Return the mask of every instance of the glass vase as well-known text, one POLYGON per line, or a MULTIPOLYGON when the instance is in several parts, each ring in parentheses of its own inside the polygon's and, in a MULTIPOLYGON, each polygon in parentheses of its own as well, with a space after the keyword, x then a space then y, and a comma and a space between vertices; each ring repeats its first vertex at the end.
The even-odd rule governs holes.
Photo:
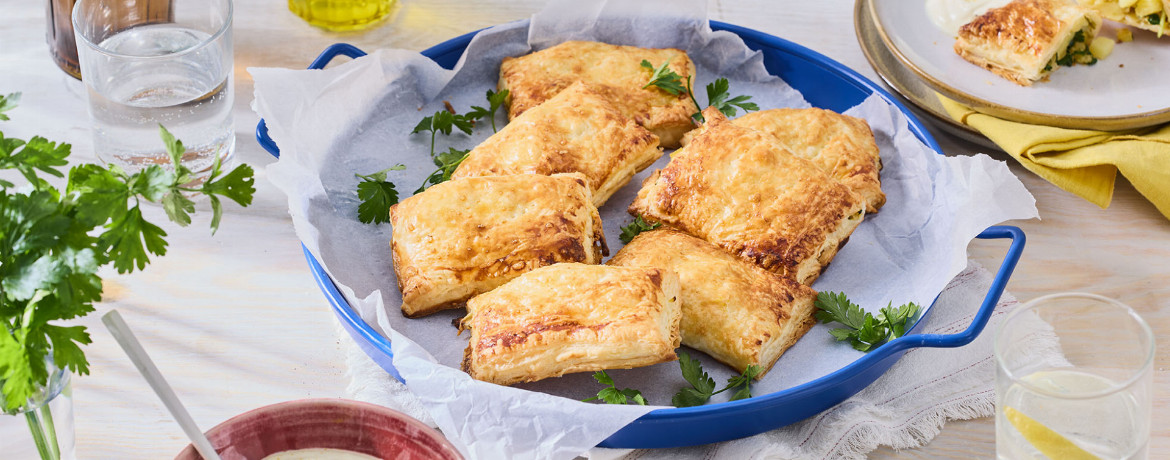
POLYGON ((36 394, 22 407, 14 413, 0 413, 0 457, 15 460, 29 459, 56 460, 62 459, 71 460, 75 459, 75 441, 71 381, 71 375, 68 371, 56 368, 49 360, 50 379, 43 385, 38 386, 36 394))

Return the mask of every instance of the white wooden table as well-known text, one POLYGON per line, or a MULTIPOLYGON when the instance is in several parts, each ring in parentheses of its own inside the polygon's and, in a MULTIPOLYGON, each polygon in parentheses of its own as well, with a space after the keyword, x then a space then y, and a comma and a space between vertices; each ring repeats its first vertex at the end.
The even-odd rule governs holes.
MULTIPOLYGON (((170 246, 167 256, 157 259, 143 272, 124 277, 106 272, 105 297, 97 312, 80 323, 89 326, 95 342, 87 348, 93 374, 74 380, 76 430, 79 458, 170 458, 188 442, 97 319, 108 309, 120 309, 202 427, 209 428, 232 416, 266 404, 309 397, 345 397, 348 380, 332 313, 310 276, 288 216, 285 197, 265 179, 264 166, 274 161, 252 138, 257 117, 249 108, 253 86, 246 67, 260 66, 304 68, 324 46, 345 41, 366 49, 389 47, 420 50, 469 31, 529 16, 543 5, 540 0, 508 1, 400 0, 389 20, 368 32, 340 34, 316 30, 288 12, 285 0, 237 0, 235 17, 237 158, 257 168, 257 195, 252 206, 244 210, 229 204, 218 234, 210 237, 206 209, 189 228, 165 225, 170 246)), ((1160 340, 1155 368, 1157 385, 1151 451, 1156 459, 1170 453, 1170 326, 1170 223, 1121 179, 1112 207, 1105 211, 1056 188, 1015 165, 1013 169, 1036 198, 1043 221, 1015 222, 1028 233, 1028 247, 1007 289, 1023 300, 1058 291, 1083 290, 1116 298, 1134 307, 1151 323, 1160 340)), ((76 84, 53 66, 44 40, 45 2, 4 0, 0 22, 0 92, 23 91, 22 105, 2 127, 6 135, 26 138, 35 134, 72 144, 75 161, 94 161, 84 99, 76 84)), ((799 2, 791 0, 711 0, 709 17, 770 33, 810 47, 876 80, 854 38, 851 1, 799 2)), ((878 450, 873 457, 965 458, 994 456, 994 422, 990 419, 949 423, 935 440, 924 448, 907 451, 878 450)), ((977 241, 970 247, 973 259, 994 268, 1006 249, 1002 243, 977 241)), ((983 150, 936 134, 948 155, 970 154, 983 150)), ((155 222, 167 221, 160 207, 144 211, 155 222)), ((1008 155, 992 153, 994 157, 1011 162, 1008 155)))

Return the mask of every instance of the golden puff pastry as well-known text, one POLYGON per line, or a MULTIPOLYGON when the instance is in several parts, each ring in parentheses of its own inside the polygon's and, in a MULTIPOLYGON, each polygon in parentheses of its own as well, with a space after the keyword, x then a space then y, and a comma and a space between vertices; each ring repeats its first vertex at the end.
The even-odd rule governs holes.
POLYGON ((1107 19, 1154 32, 1161 36, 1168 30, 1167 19, 1167 14, 1170 10, 1170 0, 1077 0, 1081 5, 1091 8, 1107 19))
POLYGON ((600 263, 605 244, 601 221, 583 175, 569 174, 478 177, 446 181, 406 199, 391 208, 392 239, 391 245, 394 268, 403 299, 402 312, 409 317, 416 317, 459 306, 474 295, 489 291, 521 274, 539 267, 560 262, 600 263))
POLYGON ((629 210, 631 214, 668 225, 704 239, 742 258, 780 275, 790 277, 803 284, 811 284, 863 218, 865 206, 863 198, 830 177, 811 162, 787 151, 775 139, 760 132, 734 125, 712 107, 703 112, 708 123, 687 146, 674 152, 670 163, 647 178, 629 210))
POLYGON ((498 88, 509 90, 509 117, 514 120, 521 114, 549 99, 575 82, 582 81, 611 102, 622 113, 658 136, 662 145, 667 148, 677 148, 682 135, 694 127, 691 116, 699 110, 686 94, 672 95, 656 87, 643 88, 650 79, 651 71, 640 65, 645 59, 656 67, 669 60, 669 68, 685 79, 696 74, 695 66, 684 51, 676 49, 651 49, 582 41, 570 41, 517 58, 503 58, 498 88))
POLYGON ((880 182, 881 161, 873 133, 865 120, 818 108, 795 109, 791 108, 781 108, 750 113, 731 121, 736 125, 760 131, 773 136, 792 153, 810 160, 828 174, 860 195, 865 199, 867 213, 875 213, 886 201, 880 182))
POLYGON ((1101 24, 1101 18, 1097 12, 1063 0, 1016 0, 1008 4, 991 10, 960 27, 954 49, 963 58, 1019 85, 1029 86, 1036 81, 1044 79, 1059 66, 1080 63, 1090 64, 1095 62, 1088 48, 1101 24))
POLYGON ((762 378, 780 356, 817 322, 813 317, 816 292, 808 287, 774 274, 734 256, 707 242, 675 230, 664 227, 656 230, 641 233, 606 263, 614 266, 660 268, 678 273, 681 287, 681 343, 706 353, 742 373, 750 365, 760 366, 761 371, 756 378, 762 378))
POLYGON ((530 173, 546 175, 567 172, 583 173, 592 192, 594 204, 599 207, 618 189, 628 183, 635 173, 653 164, 662 154, 656 136, 623 115, 611 104, 583 83, 577 82, 545 102, 526 111, 475 148, 453 173, 452 178, 530 173))
POLYGON ((467 304, 467 313, 459 327, 472 330, 462 366, 473 378, 503 385, 535 381, 568 373, 645 366, 677 359, 674 351, 679 345, 679 282, 676 274, 662 269, 562 263, 533 270, 488 293, 474 297, 467 304))

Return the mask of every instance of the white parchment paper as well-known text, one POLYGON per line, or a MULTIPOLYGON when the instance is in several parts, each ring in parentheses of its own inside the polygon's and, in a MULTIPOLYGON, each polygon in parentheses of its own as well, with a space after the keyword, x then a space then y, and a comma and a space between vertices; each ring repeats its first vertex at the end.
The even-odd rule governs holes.
MULTIPOLYGON (((731 79, 733 94, 749 94, 763 109, 809 106, 798 92, 764 70, 762 56, 749 50, 737 36, 708 29, 705 2, 555 0, 530 20, 498 26, 478 34, 454 70, 444 70, 420 54, 399 50, 379 50, 366 57, 323 70, 249 69, 255 79, 255 106, 281 150, 281 159, 268 168, 269 179, 287 193, 296 233, 334 279, 353 307, 394 343, 394 365, 446 435, 470 458, 570 458, 592 447, 634 419, 658 407, 616 406, 579 402, 601 388, 585 373, 508 388, 473 380, 458 369, 468 335, 458 336, 451 321, 464 315, 461 309, 412 320, 403 317, 389 249, 390 226, 361 224, 356 218, 356 173, 368 174, 402 162, 408 169, 389 174, 405 198, 434 168, 428 155, 429 135, 409 135, 417 121, 449 102, 460 112, 485 103, 484 92, 495 87, 501 58, 521 55, 573 38, 652 47, 676 47, 686 50, 698 66, 698 89, 721 76, 731 79)), ((948 158, 929 150, 909 132, 905 116, 876 95, 848 112, 870 121, 883 159, 882 184, 889 201, 879 213, 867 217, 813 288, 846 292, 867 309, 911 301, 927 306, 966 264, 966 244, 984 228, 1007 220, 1036 217, 1035 201, 1004 164, 983 156, 948 158)), ((754 387, 757 395, 792 387, 834 371, 862 356, 847 345, 836 343, 819 324, 782 357, 772 372, 754 387)), ((674 362, 644 368, 610 371, 619 386, 640 388, 652 404, 669 404, 670 396, 686 384, 674 362)), ((608 243, 614 253, 621 247, 618 228, 632 220, 625 212, 643 178, 669 161, 667 155, 614 195, 601 210, 608 243)), ((439 136, 435 150, 471 148, 492 133, 482 121, 473 135, 439 136)), ((720 364, 694 351, 717 381, 724 381, 732 373, 720 364)))

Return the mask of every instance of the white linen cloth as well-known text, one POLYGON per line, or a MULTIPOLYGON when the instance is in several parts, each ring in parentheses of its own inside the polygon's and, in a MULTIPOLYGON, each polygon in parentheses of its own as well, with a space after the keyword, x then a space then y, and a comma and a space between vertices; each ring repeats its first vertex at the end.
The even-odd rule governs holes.
MULTIPOLYGON (((919 447, 926 444, 938 434, 946 421, 987 417, 993 415, 995 365, 992 342, 997 321, 1018 305, 1017 299, 1004 292, 985 330, 969 345, 952 349, 912 348, 884 375, 847 401, 804 421, 747 438, 702 446, 671 449, 633 450, 596 448, 582 455, 587 458, 637 460, 698 458, 775 459, 863 459, 867 453, 882 445, 900 449, 919 447)), ((435 423, 423 407, 404 385, 391 377, 360 350, 350 337, 339 326, 338 331, 347 353, 348 374, 351 380, 348 390, 353 399, 374 403, 401 411, 434 427, 435 423)), ((970 325, 991 284, 993 273, 970 261, 968 267, 951 281, 939 297, 921 333, 952 334, 962 332, 970 325)))

